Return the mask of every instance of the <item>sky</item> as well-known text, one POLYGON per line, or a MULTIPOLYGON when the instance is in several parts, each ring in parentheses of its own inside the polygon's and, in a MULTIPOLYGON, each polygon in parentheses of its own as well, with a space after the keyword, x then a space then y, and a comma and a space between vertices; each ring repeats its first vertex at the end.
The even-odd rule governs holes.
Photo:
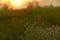
MULTIPOLYGON (((46 4, 51 3, 55 4, 59 4, 60 2, 59 3, 60 0, 36 0, 40 2, 38 3, 46 4)), ((3 4, 8 2, 9 1, 11 0, 0 0, 0 3, 4 3, 3 4)))
MULTIPOLYGON (((60 0, 38 0, 40 5, 48 5, 49 4, 60 5, 60 0)), ((4 4, 8 2, 9 1, 11 0, 0 0, 0 3, 3 3, 4 4)))
POLYGON ((55 6, 60 6, 60 0, 43 0, 39 2, 39 4, 44 6, 47 5, 53 4, 55 6))
MULTIPOLYGON (((55 6, 60 6, 60 0, 36 0, 39 4, 40 6, 44 6, 52 4, 55 6)), ((0 0, 0 2, 1 4, 5 4, 9 2, 11 0, 0 0)), ((28 2, 33 0, 27 0, 28 2)), ((23 8, 25 6, 24 4, 23 8)), ((1 5, 0 6, 1 8, 1 5)), ((27 6, 27 5, 26 4, 26 6, 27 6)))

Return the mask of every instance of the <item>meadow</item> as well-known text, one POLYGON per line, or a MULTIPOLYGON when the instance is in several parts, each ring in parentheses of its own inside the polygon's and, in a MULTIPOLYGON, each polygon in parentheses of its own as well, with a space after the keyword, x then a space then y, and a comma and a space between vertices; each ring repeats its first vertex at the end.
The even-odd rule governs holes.
POLYGON ((51 7, 42 7, 30 8, 19 10, 14 10, 16 11, 12 10, 4 9, 0 10, 0 40, 60 40, 60 7, 55 7, 49 6, 51 7))

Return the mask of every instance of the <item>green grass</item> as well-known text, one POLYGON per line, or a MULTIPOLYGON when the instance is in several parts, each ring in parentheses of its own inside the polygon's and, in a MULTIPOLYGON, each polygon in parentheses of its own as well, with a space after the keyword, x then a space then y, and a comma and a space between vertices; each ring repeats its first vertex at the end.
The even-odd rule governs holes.
POLYGON ((32 9, 29 8, 15 11, 11 10, 6 10, 8 9, 4 10, 0 10, 0 40, 60 40, 60 7, 41 7, 39 8, 30 8, 32 9))

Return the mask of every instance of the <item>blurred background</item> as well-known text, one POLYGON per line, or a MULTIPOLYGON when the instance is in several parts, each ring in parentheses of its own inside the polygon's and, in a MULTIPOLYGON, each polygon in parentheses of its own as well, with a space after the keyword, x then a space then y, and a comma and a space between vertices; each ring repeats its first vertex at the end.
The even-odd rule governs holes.
MULTIPOLYGON (((36 2, 41 6, 48 6, 52 4, 54 6, 60 6, 60 0, 23 0, 25 4, 22 4, 24 5, 20 7, 22 8, 26 8, 27 7, 29 3, 34 3, 34 6, 36 2)), ((12 3, 11 5, 11 0, 0 0, 0 8, 4 6, 4 5, 8 5, 8 7, 12 7, 13 9, 12 3)))
POLYGON ((0 40, 60 40, 60 0, 0 0, 0 40))

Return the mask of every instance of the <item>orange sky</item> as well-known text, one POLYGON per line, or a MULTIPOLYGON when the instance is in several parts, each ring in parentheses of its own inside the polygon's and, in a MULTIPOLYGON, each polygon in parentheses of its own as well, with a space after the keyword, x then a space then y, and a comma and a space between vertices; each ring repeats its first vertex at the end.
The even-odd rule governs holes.
POLYGON ((17 7, 15 7, 15 5, 11 3, 11 0, 0 0, 0 3, 3 4, 7 4, 10 9, 12 7, 14 10, 15 8, 19 9, 19 7, 22 8, 26 8, 28 4, 28 2, 31 2, 33 0, 24 0, 22 4, 21 6, 21 4, 17 7))
MULTIPOLYGON (((49 3, 58 4, 59 2, 59 0, 36 0, 38 1, 42 3, 42 4, 47 3, 47 5, 49 1, 49 3)), ((8 2, 9 1, 11 0, 0 0, 0 3, 3 3, 4 4, 8 2)), ((26 0, 28 1, 30 0, 26 0)))
MULTIPOLYGON (((35 0, 38 1, 41 6, 42 4, 42 6, 51 4, 51 3, 55 5, 55 6, 60 5, 60 2, 57 0, 35 0)), ((9 2, 12 0, 0 0, 0 3, 9 5, 9 8, 11 6, 9 2)), ((29 2, 33 0, 26 0, 26 2, 20 7, 22 8, 27 7, 28 2, 29 2)))

